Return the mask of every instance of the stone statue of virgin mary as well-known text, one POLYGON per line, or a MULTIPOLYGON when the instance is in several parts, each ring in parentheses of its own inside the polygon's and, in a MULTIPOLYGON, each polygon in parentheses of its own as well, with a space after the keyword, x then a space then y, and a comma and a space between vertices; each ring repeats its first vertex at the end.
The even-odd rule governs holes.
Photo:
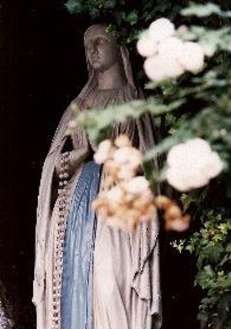
MULTIPOLYGON (((158 329, 161 325, 161 306, 159 273, 158 226, 157 217, 148 223, 141 224, 135 232, 126 232, 110 226, 93 212, 91 205, 100 189, 104 189, 104 169, 92 161, 92 156, 95 146, 91 144, 85 132, 79 127, 71 138, 66 135, 68 125, 73 115, 73 107, 77 106, 82 111, 88 111, 92 108, 103 108, 110 104, 122 103, 139 98, 141 94, 134 84, 127 48, 118 45, 114 37, 108 33, 105 25, 93 25, 85 32, 84 39, 89 80, 79 95, 66 110, 59 124, 44 164, 41 181, 38 201, 36 235, 36 252, 33 300, 36 306, 37 316, 37 329, 158 329)), ((154 124, 148 115, 136 120, 128 119, 125 123, 113 125, 112 138, 122 133, 127 134, 133 144, 143 152, 154 145, 154 124)))

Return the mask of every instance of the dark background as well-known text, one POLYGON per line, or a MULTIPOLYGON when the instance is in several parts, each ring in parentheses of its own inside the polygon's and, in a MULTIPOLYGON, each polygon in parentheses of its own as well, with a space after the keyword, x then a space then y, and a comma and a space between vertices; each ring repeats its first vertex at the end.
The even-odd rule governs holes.
MULTIPOLYGON (((34 258, 34 235, 36 215, 36 205, 41 168, 53 134, 62 113, 70 101, 77 95, 87 78, 82 40, 83 31, 91 24, 85 17, 73 17, 65 10, 64 1, 52 0, 33 0, 29 1, 21 0, 0 0, 0 279, 6 289, 7 295, 13 310, 13 314, 17 329, 34 329, 35 313, 31 302, 34 258)), ((192 288, 193 284, 193 260, 186 256, 179 256, 173 249, 168 247, 167 241, 170 237, 163 237, 162 278, 164 301, 164 309, 165 329, 198 329, 195 323, 196 316, 197 294, 192 288)))

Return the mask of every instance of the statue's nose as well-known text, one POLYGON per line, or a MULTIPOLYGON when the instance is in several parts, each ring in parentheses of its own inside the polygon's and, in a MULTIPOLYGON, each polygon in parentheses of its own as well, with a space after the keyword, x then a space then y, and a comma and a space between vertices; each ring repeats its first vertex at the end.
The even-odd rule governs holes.
POLYGON ((87 50, 88 53, 91 54, 93 50, 93 45, 91 44, 92 45, 88 45, 87 50))
POLYGON ((89 50, 90 51, 90 55, 95 55, 97 52, 97 46, 93 45, 92 45, 89 50))

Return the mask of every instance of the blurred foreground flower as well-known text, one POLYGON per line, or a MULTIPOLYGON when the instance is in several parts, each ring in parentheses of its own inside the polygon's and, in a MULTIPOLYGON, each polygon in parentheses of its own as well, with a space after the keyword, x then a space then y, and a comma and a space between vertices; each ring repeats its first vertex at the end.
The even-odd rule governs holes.
POLYGON ((143 176, 134 177, 127 181, 122 181, 107 191, 103 191, 93 203, 93 208, 98 211, 99 216, 103 219, 110 225, 118 227, 127 231, 132 231, 136 228, 138 224, 153 219, 156 213, 156 208, 153 203, 154 197, 150 188, 149 183, 143 176))
POLYGON ((135 176, 138 172, 141 167, 143 159, 142 153, 137 149, 132 146, 127 136, 125 135, 121 135, 115 139, 114 144, 109 140, 106 140, 100 143, 97 151, 94 156, 95 162, 99 164, 104 164, 104 167, 111 184, 112 184, 121 180, 127 180, 135 176))
POLYGON ((148 57, 152 56, 157 53, 158 49, 156 44, 153 40, 149 32, 147 31, 145 31, 142 35, 142 37, 138 40, 137 45, 137 49, 140 55, 144 57, 148 57))
POLYGON ((137 225, 151 220, 155 220, 158 208, 164 212, 165 226, 167 230, 184 231, 189 227, 189 216, 183 216, 179 207, 171 200, 166 197, 162 196, 155 197, 150 187, 149 181, 143 176, 136 176, 141 168, 143 157, 142 153, 132 146, 127 136, 121 135, 112 143, 109 139, 100 143, 97 151, 94 157, 95 161, 99 164, 104 164, 105 177, 109 180, 104 190, 100 192, 97 198, 93 203, 93 209, 97 211, 99 216, 108 223, 108 225, 118 227, 126 231, 132 231, 136 229, 137 225))
POLYGON ((167 169, 166 176, 168 183, 176 189, 180 191, 188 191, 192 189, 197 188, 204 186, 209 183, 210 179, 211 179, 219 175, 223 168, 223 164, 218 154, 212 150, 208 142, 200 138, 196 138, 188 141, 184 143, 179 144, 173 147, 168 154, 167 159, 167 163, 168 167, 167 169))
POLYGON ((165 196, 160 195, 155 198, 155 204, 157 208, 163 211, 164 218, 165 222, 165 229, 168 231, 172 231, 183 232, 189 228, 190 222, 190 216, 187 214, 184 215, 178 205, 173 201, 167 197, 165 196))
POLYGON ((169 37, 173 36, 175 32, 175 27, 173 23, 168 19, 163 17, 164 18, 160 18, 153 22, 151 24, 149 28, 149 32, 153 41, 156 42, 160 42, 164 40, 169 37))
POLYGON ((165 196, 160 196, 154 197, 147 180, 143 176, 133 177, 130 181, 125 182, 121 182, 107 191, 101 192, 93 203, 93 209, 97 211, 100 218, 106 221, 108 225, 120 228, 125 231, 134 231, 139 224, 156 219, 157 209, 162 210, 165 223, 164 225, 166 230, 171 231, 183 232, 189 228, 190 222, 190 215, 183 215, 181 209, 170 199, 165 196))
POLYGON ((155 81, 160 81, 172 78, 176 78, 183 74, 186 71, 196 74, 202 70, 204 66, 205 53, 202 47, 196 42, 184 42, 177 36, 177 32, 173 23, 165 18, 159 18, 150 25, 148 30, 143 33, 137 43, 137 49, 141 56, 147 57, 144 64, 144 70, 149 79, 155 81))
POLYGON ((105 141, 101 142, 99 146, 97 151, 94 156, 94 159, 96 163, 100 164, 104 163, 107 159, 109 159, 114 149, 113 150, 112 142, 109 140, 103 140, 105 141))

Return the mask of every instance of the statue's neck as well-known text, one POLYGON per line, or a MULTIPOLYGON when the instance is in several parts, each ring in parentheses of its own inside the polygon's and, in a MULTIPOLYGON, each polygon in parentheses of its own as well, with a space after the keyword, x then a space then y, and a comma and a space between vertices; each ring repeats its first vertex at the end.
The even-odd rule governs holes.
POLYGON ((116 63, 106 71, 102 72, 98 72, 98 77, 97 75, 98 81, 98 89, 101 90, 111 90, 121 88, 126 84, 126 81, 125 76, 120 64, 118 63, 116 63))

